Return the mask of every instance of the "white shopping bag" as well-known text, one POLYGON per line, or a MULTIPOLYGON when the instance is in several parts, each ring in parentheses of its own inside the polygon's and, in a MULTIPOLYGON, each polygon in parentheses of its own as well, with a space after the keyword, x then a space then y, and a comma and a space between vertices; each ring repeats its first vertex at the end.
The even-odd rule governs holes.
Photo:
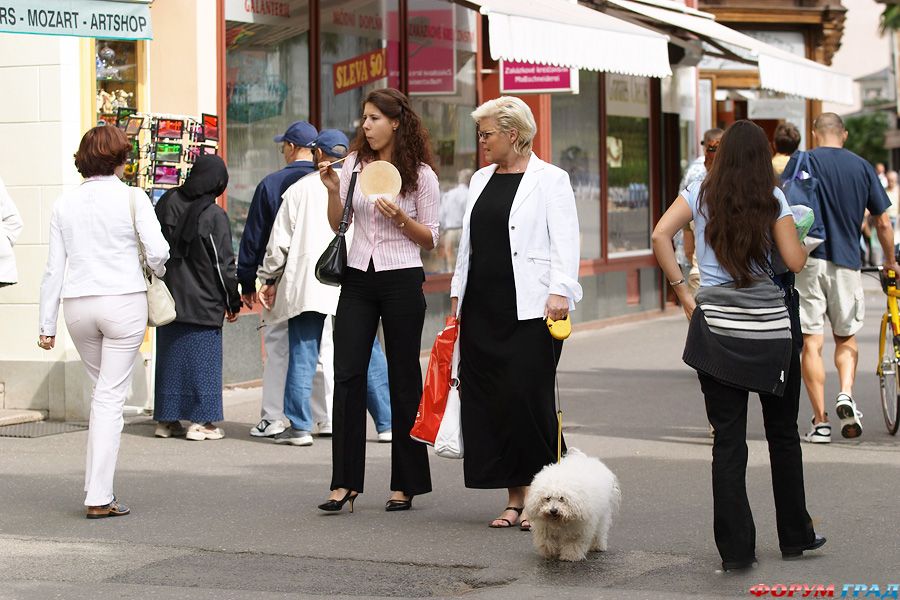
POLYGON ((458 373, 460 340, 457 338, 453 354, 451 378, 451 385, 444 414, 434 444, 434 451, 437 456, 446 458, 459 459, 463 458, 463 440, 461 424, 461 412, 458 373))

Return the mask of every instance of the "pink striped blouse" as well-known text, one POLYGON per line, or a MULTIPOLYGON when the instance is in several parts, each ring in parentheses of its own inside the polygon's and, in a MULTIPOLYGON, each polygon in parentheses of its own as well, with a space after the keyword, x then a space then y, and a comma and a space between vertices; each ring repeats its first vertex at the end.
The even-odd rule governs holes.
MULTIPOLYGON (((357 177, 353 200, 353 210, 350 221, 354 224, 353 236, 348 255, 348 266, 366 272, 371 258, 375 271, 391 270, 423 266, 420 254, 421 248, 404 234, 402 230, 378 211, 374 203, 362 195, 357 177)), ((427 164, 420 164, 418 172, 418 189, 415 193, 402 194, 394 200, 410 218, 429 228, 436 248, 439 235, 439 217, 440 191, 438 177, 427 164)), ((353 169, 344 167, 340 173, 340 198, 344 201, 348 192, 353 169)), ((345 165, 353 165, 355 161, 355 152, 345 160, 345 165)), ((361 171, 364 164, 360 163, 354 170, 361 171)))

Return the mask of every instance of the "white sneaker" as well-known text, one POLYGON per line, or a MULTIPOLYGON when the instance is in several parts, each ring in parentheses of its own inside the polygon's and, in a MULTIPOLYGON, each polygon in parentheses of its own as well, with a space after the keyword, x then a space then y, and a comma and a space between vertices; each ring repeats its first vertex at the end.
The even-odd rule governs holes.
POLYGON ((250 435, 256 437, 272 437, 284 431, 285 427, 280 420, 270 421, 263 419, 255 426, 250 431, 250 435))
POLYGON ((842 393, 837 396, 835 407, 835 411, 841 422, 841 433, 844 438, 856 438, 861 436, 862 432, 862 428, 860 419, 863 415, 856 407, 855 403, 849 395, 842 393))
POLYGON ((216 427, 211 424, 192 423, 188 428, 186 434, 186 438, 193 441, 216 440, 224 438, 224 431, 220 428, 216 427))
POLYGON ((323 437, 329 437, 333 435, 333 428, 331 423, 318 423, 316 432, 318 436, 323 437))
POLYGON ((377 439, 379 443, 392 443, 392 430, 388 430, 377 434, 377 439))
POLYGON ((186 430, 182 424, 178 421, 172 422, 158 422, 154 433, 155 437, 163 438, 178 437, 182 437, 186 435, 186 430))
POLYGON ((814 418, 811 420, 811 429, 803 438, 806 442, 813 443, 831 443, 831 426, 829 422, 824 422, 816 424, 814 418))

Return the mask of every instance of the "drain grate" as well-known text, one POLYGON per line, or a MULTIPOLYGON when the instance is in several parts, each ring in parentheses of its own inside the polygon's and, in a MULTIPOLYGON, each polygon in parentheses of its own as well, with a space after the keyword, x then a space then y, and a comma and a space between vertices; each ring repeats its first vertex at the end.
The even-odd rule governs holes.
POLYGON ((0 427, 0 437, 23 438, 33 438, 85 430, 88 428, 87 425, 68 423, 64 422, 41 421, 35 422, 4 426, 0 427))

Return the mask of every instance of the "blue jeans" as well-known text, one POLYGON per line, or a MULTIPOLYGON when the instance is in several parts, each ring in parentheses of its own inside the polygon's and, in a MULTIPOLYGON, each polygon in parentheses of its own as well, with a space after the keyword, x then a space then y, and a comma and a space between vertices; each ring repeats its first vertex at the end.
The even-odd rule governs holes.
MULTIPOLYGON (((309 311, 291 318, 288 323, 289 343, 289 365, 286 380, 284 399, 284 409, 286 418, 290 421, 292 428, 310 433, 314 427, 310 402, 313 382, 317 364, 325 315, 309 311)), ((391 430, 391 410, 386 357, 376 336, 373 345, 367 374, 367 408, 373 419, 378 433, 391 430)))
POLYGON ((284 413, 294 429, 310 433, 313 428, 310 400, 324 324, 325 314, 309 311, 290 318, 288 324, 289 348, 289 359, 284 398, 284 413))
POLYGON ((386 357, 376 336, 373 346, 368 368, 367 379, 367 408, 374 421, 378 434, 392 429, 390 396, 386 357))

